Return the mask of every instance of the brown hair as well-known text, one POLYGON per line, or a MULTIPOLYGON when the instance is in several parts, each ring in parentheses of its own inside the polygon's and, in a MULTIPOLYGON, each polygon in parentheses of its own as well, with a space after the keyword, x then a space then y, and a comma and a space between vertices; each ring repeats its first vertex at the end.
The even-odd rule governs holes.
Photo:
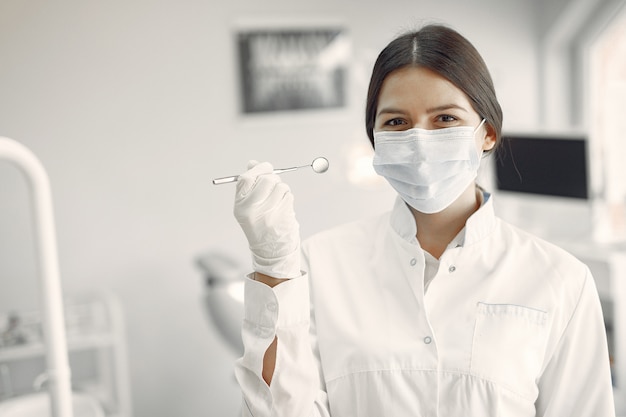
POLYGON ((381 88, 386 77, 395 70, 408 66, 425 67, 437 73, 451 82, 468 96, 473 108, 495 131, 496 143, 492 151, 500 144, 503 114, 495 92, 492 80, 486 65, 479 53, 469 41, 453 29, 439 25, 428 25, 417 31, 404 34, 389 43, 380 53, 374 65, 367 96, 366 107, 366 129, 370 141, 374 147, 373 131, 381 88))

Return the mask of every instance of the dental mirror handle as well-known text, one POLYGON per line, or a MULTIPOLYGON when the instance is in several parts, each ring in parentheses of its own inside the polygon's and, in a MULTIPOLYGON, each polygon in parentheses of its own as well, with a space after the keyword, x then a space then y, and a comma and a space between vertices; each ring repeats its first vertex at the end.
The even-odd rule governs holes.
MULTIPOLYGON (((212 181, 214 185, 226 184, 227 183, 237 182, 239 178, 239 174, 235 176, 231 176, 219 178, 215 179, 212 181)), ((301 168, 308 167, 311 165, 302 165, 304 166, 293 167, 289 168, 275 169, 271 172, 274 174, 280 174, 282 173, 294 171, 301 168)))

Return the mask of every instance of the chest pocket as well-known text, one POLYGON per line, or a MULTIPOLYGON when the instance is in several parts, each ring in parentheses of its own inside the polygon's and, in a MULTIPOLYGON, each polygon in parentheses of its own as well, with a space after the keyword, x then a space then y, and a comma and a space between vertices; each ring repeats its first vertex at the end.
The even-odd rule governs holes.
POLYGON ((505 304, 489 304, 480 302, 477 306, 477 312, 472 347, 470 370, 473 374, 493 381, 533 401, 537 395, 536 380, 541 369, 547 336, 547 323, 548 315, 545 311, 517 305, 505 304))

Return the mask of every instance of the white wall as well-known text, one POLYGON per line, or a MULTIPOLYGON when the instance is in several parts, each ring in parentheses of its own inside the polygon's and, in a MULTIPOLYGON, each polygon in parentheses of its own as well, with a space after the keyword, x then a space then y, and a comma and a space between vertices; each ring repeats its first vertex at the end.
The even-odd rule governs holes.
MULTIPOLYGON (((245 242, 231 215, 233 186, 211 186, 211 178, 240 172, 249 158, 272 160, 278 167, 306 163, 319 154, 329 157, 332 171, 320 177, 307 172, 288 174, 304 236, 328 226, 388 209, 394 196, 386 187, 356 188, 345 179, 346 151, 367 141, 361 122, 367 79, 377 52, 399 32, 433 20, 450 23, 474 42, 491 68, 505 113, 505 127, 512 129, 532 129, 538 121, 537 56, 534 4, 525 0, 422 1, 320 0, 303 3, 285 0, 177 1, 81 1, 5 0, 0 3, 0 134, 20 141, 37 153, 49 172, 54 193, 62 278, 66 294, 107 288, 120 296, 126 312, 135 416, 228 416, 237 413, 239 396, 232 374, 233 356, 206 321, 201 305, 202 279, 192 263, 194 257, 207 249, 220 248, 248 262, 245 242), (353 43, 349 104, 345 110, 249 119, 239 116, 233 30, 240 20, 313 19, 338 21, 346 25, 353 43)), ((25 181, 4 162, 0 166, 0 311, 36 306, 36 288, 25 181)))

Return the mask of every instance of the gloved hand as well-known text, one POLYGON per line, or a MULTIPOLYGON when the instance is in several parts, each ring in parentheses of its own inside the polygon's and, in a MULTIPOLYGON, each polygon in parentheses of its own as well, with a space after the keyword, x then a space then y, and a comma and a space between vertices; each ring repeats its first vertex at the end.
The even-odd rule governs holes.
POLYGON ((274 278, 294 278, 301 275, 300 266, 300 241, 299 224, 296 219, 293 207, 293 196, 288 185, 282 182, 278 175, 272 173, 273 167, 270 163, 264 162, 250 161, 248 165, 248 171, 240 175, 237 181, 234 208, 234 215, 247 238, 252 255, 254 270, 274 278))

